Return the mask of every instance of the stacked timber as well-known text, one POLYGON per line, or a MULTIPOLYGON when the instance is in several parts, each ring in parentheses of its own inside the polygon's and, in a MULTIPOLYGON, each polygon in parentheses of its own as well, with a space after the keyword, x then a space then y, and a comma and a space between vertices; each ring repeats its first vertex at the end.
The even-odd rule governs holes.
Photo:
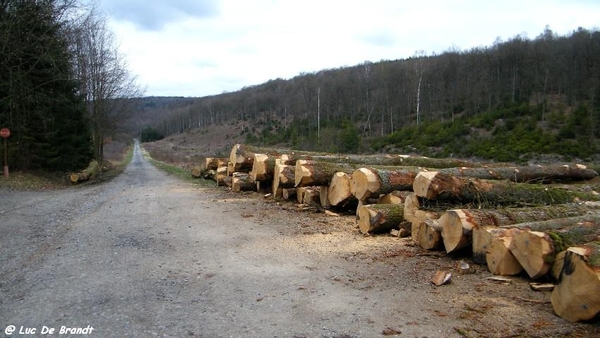
POLYGON ((230 182, 232 191, 256 190, 257 185, 272 187, 272 196, 323 209, 332 208, 355 210, 357 230, 366 235, 395 231, 399 234, 411 236, 415 243, 425 250, 443 250, 449 253, 470 250, 476 263, 483 264, 495 275, 527 274, 531 278, 556 278, 557 284, 552 295, 552 305, 558 316, 574 321, 592 319, 600 310, 600 257, 600 205, 582 202, 600 200, 599 195, 590 189, 573 189, 571 184, 554 184, 595 179, 599 173, 582 165, 521 166, 487 166, 451 159, 432 159, 418 156, 390 155, 338 155, 264 149, 238 144, 233 147, 229 158, 212 169, 206 164, 200 168, 204 173, 212 171, 217 182, 230 182))
POLYGON ((192 167, 191 174, 193 178, 200 178, 216 180, 216 172, 219 166, 219 163, 225 163, 229 160, 225 158, 210 157, 206 157, 204 163, 196 166, 192 167))

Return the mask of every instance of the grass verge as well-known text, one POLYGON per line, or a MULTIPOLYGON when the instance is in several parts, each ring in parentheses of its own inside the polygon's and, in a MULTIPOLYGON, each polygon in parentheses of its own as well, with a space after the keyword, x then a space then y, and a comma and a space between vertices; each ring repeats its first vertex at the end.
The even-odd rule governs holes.
POLYGON ((200 185, 204 187, 214 187, 214 181, 211 181, 203 179, 197 179, 192 177, 190 171, 187 169, 182 168, 174 164, 164 162, 154 159, 150 155, 142 146, 141 150, 144 157, 148 161, 157 168, 184 181, 191 183, 200 185))
MULTIPOLYGON (((28 171, 16 171, 10 172, 8 180, 0 173, 0 188, 6 188, 11 190, 28 191, 38 191, 62 189, 74 186, 68 179, 68 173, 60 172, 28 171)), ((120 161, 105 161, 105 165, 108 169, 101 175, 79 185, 97 184, 111 180, 120 175, 131 161, 133 154, 133 148, 128 146, 123 153, 120 161)))
POLYGON ((62 173, 52 173, 37 171, 27 172, 21 171, 9 172, 9 179, 0 174, 0 188, 6 188, 12 190, 37 191, 61 189, 69 187, 68 181, 66 178, 66 174, 62 173))

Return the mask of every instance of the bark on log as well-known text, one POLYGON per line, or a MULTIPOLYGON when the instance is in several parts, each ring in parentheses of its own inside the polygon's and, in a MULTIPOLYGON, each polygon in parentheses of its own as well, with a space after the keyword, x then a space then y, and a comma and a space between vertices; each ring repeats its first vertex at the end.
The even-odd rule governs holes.
POLYGON ((522 231, 515 235, 510 248, 514 255, 531 278, 539 278, 547 274, 551 269, 556 259, 556 255, 560 252, 565 250, 569 247, 600 239, 600 214, 590 214, 583 216, 543 222, 535 222, 516 225, 520 229, 528 229, 522 231))
POLYGON ((565 253, 563 266, 556 285, 551 295, 551 302, 554 312, 562 318, 572 322, 589 320, 595 317, 600 311, 600 242, 593 242, 582 246, 569 248, 565 253))
POLYGON ((371 197, 378 198, 380 194, 386 194, 396 190, 411 191, 415 177, 417 176, 418 170, 412 169, 406 169, 390 170, 371 168, 361 168, 354 171, 351 178, 351 191, 357 199, 362 200, 371 197))
MULTIPOLYGON (((501 226, 533 221, 554 219, 557 218, 581 215, 590 211, 589 207, 572 204, 523 208, 486 209, 460 209, 448 210, 441 216, 439 221, 442 228, 442 236, 444 240, 445 249, 449 253, 468 246, 472 243, 472 231, 474 227, 493 226, 501 226)), ((480 246, 474 249, 474 257, 485 254, 484 252, 479 251, 480 246)))
POLYGON ((418 243, 420 247, 426 250, 434 250, 441 249, 443 244, 441 233, 441 228, 439 224, 438 220, 432 219, 428 219, 419 222, 418 228, 416 232, 417 243, 418 243))
POLYGON ((333 206, 343 206, 349 204, 356 204, 356 198, 352 195, 350 187, 350 175, 346 173, 342 172, 336 172, 332 177, 328 189, 328 197, 329 203, 333 206))
POLYGON ((337 172, 344 172, 350 174, 357 168, 354 165, 341 163, 335 163, 318 161, 308 160, 297 160, 295 167, 295 187, 310 186, 316 186, 329 185, 333 175, 337 172))
POLYGON ((371 205, 364 205, 360 207, 357 212, 357 220, 360 230, 363 234, 368 234, 382 232, 388 232, 393 229, 397 229, 403 220, 403 214, 404 206, 396 204, 375 204, 371 205))
POLYGON ((592 200, 600 200, 599 196, 583 193, 577 193, 563 189, 541 185, 518 183, 506 181, 494 181, 460 177, 450 175, 439 172, 420 172, 414 180, 413 189, 417 196, 429 199, 447 199, 456 200, 462 203, 476 203, 480 206, 496 205, 536 205, 569 203, 581 198, 592 200))
POLYGON ((508 276, 516 275, 522 272, 523 268, 510 249, 513 237, 521 231, 517 229, 505 229, 504 232, 496 233, 499 235, 492 238, 485 256, 487 265, 490 272, 495 275, 508 276))
POLYGON ((256 186, 255 182, 252 181, 247 173, 236 173, 238 172, 232 174, 232 181, 231 188, 232 186, 232 191, 236 192, 249 191, 255 191, 257 187, 256 186))
POLYGON ((538 165, 532 166, 510 167, 496 167, 490 168, 484 167, 478 168, 466 167, 442 169, 438 171, 449 175, 463 177, 468 177, 491 180, 508 180, 514 182, 543 182, 572 181, 589 180, 599 175, 595 170, 589 169, 585 166, 580 164, 573 164, 571 165, 550 165, 544 166, 538 165))
POLYGON ((420 156, 404 155, 356 155, 350 154, 338 155, 316 154, 303 156, 303 159, 340 163, 353 164, 359 166, 382 166, 415 167, 438 168, 471 167, 481 167, 480 163, 471 162, 453 159, 442 158, 442 159, 424 157, 420 156))
POLYGON ((99 173, 100 169, 100 168, 97 161, 96 160, 92 160, 86 169, 78 173, 70 173, 69 178, 70 182, 74 184, 77 183, 83 182, 88 180, 99 173))

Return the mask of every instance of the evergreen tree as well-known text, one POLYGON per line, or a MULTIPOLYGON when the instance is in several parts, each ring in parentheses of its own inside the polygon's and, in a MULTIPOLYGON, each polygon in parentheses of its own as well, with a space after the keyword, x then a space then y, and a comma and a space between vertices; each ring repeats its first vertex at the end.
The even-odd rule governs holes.
POLYGON ((59 19, 57 8, 58 1, 6 0, 0 3, 0 60, 2 70, 0 80, 0 125, 10 127, 14 135, 11 139, 12 154, 19 154, 10 159, 12 166, 28 169, 71 170, 85 167, 91 158, 91 140, 82 99, 77 93, 77 83, 74 79, 68 45, 63 33, 64 25, 59 19))

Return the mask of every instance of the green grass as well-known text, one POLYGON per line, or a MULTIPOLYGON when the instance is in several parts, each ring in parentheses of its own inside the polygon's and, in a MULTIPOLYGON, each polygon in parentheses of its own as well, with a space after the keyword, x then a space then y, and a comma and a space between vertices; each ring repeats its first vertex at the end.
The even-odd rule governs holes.
POLYGON ((161 170, 170 175, 172 175, 184 181, 191 183, 196 184, 207 187, 214 187, 214 182, 209 180, 201 179, 197 179, 192 177, 190 170, 182 168, 173 164, 166 163, 152 158, 146 150, 142 148, 142 153, 144 157, 153 165, 160 170, 161 170))

